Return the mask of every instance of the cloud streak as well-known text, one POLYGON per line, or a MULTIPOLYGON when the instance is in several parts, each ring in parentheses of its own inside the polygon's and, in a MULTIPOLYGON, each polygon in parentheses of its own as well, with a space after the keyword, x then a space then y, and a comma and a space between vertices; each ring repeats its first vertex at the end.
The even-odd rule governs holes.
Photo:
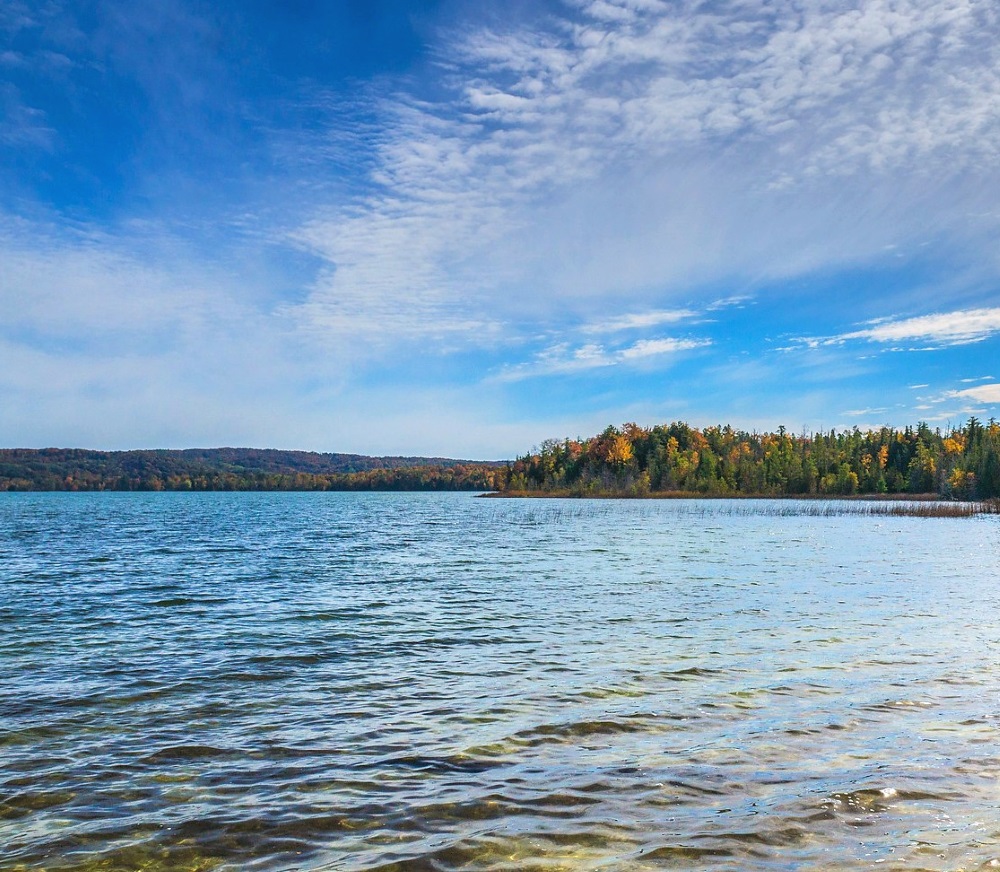
POLYGON ((688 338, 660 337, 639 340, 629 345, 610 349, 598 343, 589 343, 573 347, 568 343, 560 343, 549 347, 538 353, 532 361, 505 368, 492 380, 502 382, 513 382, 545 376, 570 375, 590 370, 603 369, 622 366, 634 366, 650 360, 659 359, 682 352, 710 346, 712 340, 688 338))
POLYGON ((932 348, 938 348, 982 342, 1000 333, 1000 307, 962 310, 896 319, 885 318, 872 321, 868 327, 825 338, 802 338, 799 342, 810 347, 838 345, 857 340, 879 343, 897 343, 911 341, 930 343, 932 348))
POLYGON ((600 322, 588 324, 581 328, 581 332, 592 334, 599 334, 646 329, 691 319, 697 317, 698 313, 690 309, 677 309, 675 310, 654 310, 643 312, 637 312, 619 316, 613 316, 600 322))
POLYGON ((988 384, 962 390, 948 392, 945 397, 953 399, 964 399, 971 400, 976 402, 995 406, 1000 405, 1000 384, 988 384))

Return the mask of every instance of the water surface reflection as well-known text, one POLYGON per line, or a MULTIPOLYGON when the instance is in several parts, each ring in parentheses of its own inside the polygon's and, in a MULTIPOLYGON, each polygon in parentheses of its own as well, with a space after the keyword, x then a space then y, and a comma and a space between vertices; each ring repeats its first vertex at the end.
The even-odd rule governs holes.
POLYGON ((998 517, 948 519, 752 514, 718 502, 486 501, 459 494, 36 494, 0 496, 0 815, 0 870, 352 869, 988 869, 1000 864, 1000 618, 998 517))

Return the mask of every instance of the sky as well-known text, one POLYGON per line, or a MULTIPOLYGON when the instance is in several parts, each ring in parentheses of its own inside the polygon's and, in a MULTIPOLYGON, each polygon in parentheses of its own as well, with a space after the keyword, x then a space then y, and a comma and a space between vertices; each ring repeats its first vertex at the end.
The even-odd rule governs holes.
POLYGON ((732 0, 149 0, 4 0, 0 5, 0 446, 118 449, 241 446, 491 459, 520 455, 544 439, 593 435, 610 424, 687 422, 796 432, 925 422, 942 427, 1000 415, 1000 11, 994 0, 732 0))

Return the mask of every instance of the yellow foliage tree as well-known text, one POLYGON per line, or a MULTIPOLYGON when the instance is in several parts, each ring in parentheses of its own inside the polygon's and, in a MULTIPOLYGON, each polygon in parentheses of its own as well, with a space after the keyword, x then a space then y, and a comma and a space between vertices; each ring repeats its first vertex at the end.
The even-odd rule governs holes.
POLYGON ((953 454, 957 455, 962 453, 964 449, 964 440, 961 434, 955 434, 954 436, 943 439, 943 447, 946 454, 953 454))
POLYGON ((617 435, 611 440, 607 450, 607 461, 613 464, 626 465, 633 457, 633 449, 632 444, 628 437, 624 435, 617 435))

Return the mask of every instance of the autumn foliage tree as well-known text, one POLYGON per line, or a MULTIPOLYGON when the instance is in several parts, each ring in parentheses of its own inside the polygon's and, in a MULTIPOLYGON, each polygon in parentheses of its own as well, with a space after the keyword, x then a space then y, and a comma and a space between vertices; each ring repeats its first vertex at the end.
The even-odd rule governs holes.
POLYGON ((942 433, 921 422, 915 427, 836 431, 791 435, 784 427, 773 433, 742 432, 727 425, 697 429, 683 422, 644 428, 630 422, 619 428, 611 426, 591 439, 551 440, 511 464, 503 479, 501 490, 550 493, 638 495, 669 492, 717 495, 783 495, 934 494, 947 498, 980 499, 1000 497, 1000 425, 992 421, 986 426, 973 417, 967 424, 942 433))

